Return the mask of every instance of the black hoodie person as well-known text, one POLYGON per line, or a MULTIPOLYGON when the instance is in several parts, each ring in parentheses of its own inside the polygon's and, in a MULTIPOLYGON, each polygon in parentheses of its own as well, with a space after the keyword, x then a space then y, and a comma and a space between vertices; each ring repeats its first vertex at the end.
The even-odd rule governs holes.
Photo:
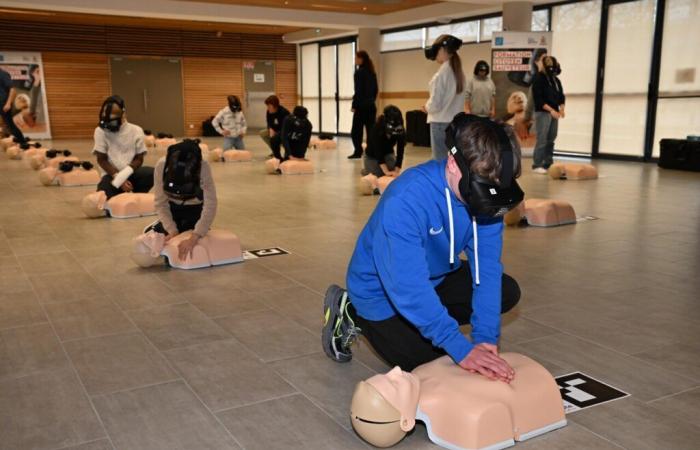
POLYGON ((370 134, 369 140, 364 159, 364 168, 363 175, 372 174, 378 177, 387 176, 399 176, 402 165, 405 145, 405 132, 402 114, 398 107, 391 104, 384 108, 383 114, 379 116, 370 134), (394 153, 394 147, 396 147, 396 153, 394 153))
POLYGON ((375 102, 378 94, 378 87, 377 78, 373 62, 366 51, 361 50, 356 53, 355 61, 357 68, 354 74, 354 93, 352 103, 353 120, 351 134, 354 151, 347 159, 356 159, 361 157, 363 152, 362 148, 363 134, 365 129, 368 139, 376 117, 376 106, 375 102))

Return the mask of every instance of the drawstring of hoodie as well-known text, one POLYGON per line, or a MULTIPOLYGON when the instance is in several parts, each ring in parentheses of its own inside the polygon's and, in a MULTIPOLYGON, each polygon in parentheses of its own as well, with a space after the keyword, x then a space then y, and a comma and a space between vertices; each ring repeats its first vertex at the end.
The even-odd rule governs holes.
MULTIPOLYGON (((449 261, 451 265, 454 264, 454 221, 449 188, 445 187, 445 192, 446 202, 448 211, 450 238, 450 254, 449 261)), ((474 241, 475 267, 475 277, 476 285, 480 285, 479 263, 478 248, 478 238, 476 218, 472 215, 472 222, 474 241)))

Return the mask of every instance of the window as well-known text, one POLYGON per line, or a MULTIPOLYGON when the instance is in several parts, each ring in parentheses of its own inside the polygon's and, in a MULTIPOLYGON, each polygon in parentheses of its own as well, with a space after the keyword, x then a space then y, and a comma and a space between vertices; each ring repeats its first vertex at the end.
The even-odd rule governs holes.
POLYGON ((531 31, 549 31, 549 11, 546 9, 542 9, 533 11, 532 16, 531 31))
POLYGON ((384 52, 387 51, 423 48, 423 34, 424 28, 418 28, 409 30, 388 33, 382 34, 380 51, 384 52))
POLYGON ((492 34, 493 32, 502 30, 502 15, 497 17, 489 18, 481 20, 480 41, 487 41, 491 40, 492 34))
POLYGON ((309 113, 308 118, 315 127, 318 127, 320 117, 319 113, 319 46, 318 44, 301 45, 301 70, 302 78, 301 82, 302 90, 302 104, 308 109, 309 113))
POLYGON ((443 34, 449 34, 458 37, 465 43, 474 42, 478 42, 479 34, 479 21, 469 21, 467 22, 461 22, 437 26, 429 27, 427 33, 427 37, 426 44, 431 44, 438 37, 443 34))

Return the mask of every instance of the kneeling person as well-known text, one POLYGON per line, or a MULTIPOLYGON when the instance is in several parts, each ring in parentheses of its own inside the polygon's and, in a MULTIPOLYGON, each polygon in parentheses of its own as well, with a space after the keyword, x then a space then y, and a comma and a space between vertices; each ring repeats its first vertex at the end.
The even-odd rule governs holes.
POLYGON ((108 199, 123 192, 131 192, 144 193, 150 191, 153 185, 153 168, 142 165, 147 150, 144 142, 145 138, 142 128, 127 121, 125 103, 121 96, 113 95, 105 100, 101 108, 99 125, 94 132, 94 147, 93 152, 96 156, 98 165, 102 168, 105 173, 97 187, 97 191, 104 191, 108 199))
POLYGON ((404 156, 405 140, 405 132, 402 114, 398 107, 390 105, 384 108, 383 114, 379 116, 373 128, 369 137, 364 159, 364 166, 363 175, 373 174, 378 177, 387 176, 399 176, 404 156), (396 147, 396 153, 394 153, 394 147, 396 147))
POLYGON ((302 106, 297 106, 293 109, 293 113, 285 118, 282 126, 281 133, 282 142, 285 152, 283 159, 278 153, 274 156, 282 161, 290 159, 305 159, 305 155, 311 138, 312 129, 312 125, 308 119, 308 110, 302 106))
POLYGON ((447 160, 426 162, 407 171, 394 181, 391 189, 385 192, 359 237, 347 273, 348 292, 334 285, 329 288, 324 301, 325 325, 323 335, 324 351, 336 361, 343 362, 351 359, 350 345, 360 330, 384 361, 408 371, 446 354, 457 364, 466 370, 509 383, 514 373, 507 362, 498 356, 498 342, 500 334, 500 314, 514 307, 521 295, 515 279, 504 274, 500 259, 503 240, 503 214, 520 203, 523 195, 515 179, 520 174, 520 149, 509 126, 505 128, 486 119, 459 113, 447 130, 449 155, 447 160), (461 333, 459 325, 472 324, 471 340, 461 333), (468 256, 469 266, 463 265, 458 257, 463 250, 468 256))
POLYGON ((155 205, 159 221, 146 228, 145 232, 152 230, 167 235, 166 242, 179 234, 189 230, 193 230, 192 236, 179 244, 179 257, 183 260, 190 256, 199 239, 207 234, 215 217, 217 208, 217 197, 209 163, 202 160, 201 151, 197 143, 192 140, 187 140, 168 147, 167 156, 157 162, 154 173, 154 183, 155 205))

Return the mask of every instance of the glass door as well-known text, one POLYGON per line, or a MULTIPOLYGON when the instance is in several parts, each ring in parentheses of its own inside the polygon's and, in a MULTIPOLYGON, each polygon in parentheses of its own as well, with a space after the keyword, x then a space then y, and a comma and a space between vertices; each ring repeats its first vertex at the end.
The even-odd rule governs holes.
POLYGON ((320 48, 320 56, 319 60, 320 70, 320 91, 321 103, 320 108, 321 114, 319 130, 325 133, 337 134, 338 128, 338 107, 337 76, 338 72, 337 63, 337 45, 333 44, 331 45, 322 45, 320 48))
POLYGON ((594 153, 644 158, 644 151, 649 88, 651 68, 655 10, 656 5, 654 0, 612 1, 605 2, 601 24, 603 31, 599 56, 602 62, 599 72, 599 87, 602 81, 602 88, 599 92, 597 110, 599 117, 599 131, 597 151, 594 147, 594 153))
POLYGON ((354 41, 337 45, 338 49, 337 53, 338 57, 338 108, 339 112, 338 123, 338 132, 342 134, 349 134, 351 130, 353 114, 351 111, 352 103, 352 98, 354 94, 355 51, 356 45, 354 41))

